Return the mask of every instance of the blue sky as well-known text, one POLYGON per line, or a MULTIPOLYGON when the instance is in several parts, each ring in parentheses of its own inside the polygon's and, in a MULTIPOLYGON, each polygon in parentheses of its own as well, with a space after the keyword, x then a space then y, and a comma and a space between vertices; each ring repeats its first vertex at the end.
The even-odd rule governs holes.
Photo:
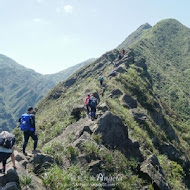
POLYGON ((43 74, 55 73, 93 57, 99 57, 104 53, 116 47, 131 33, 144 23, 148 23, 152 25, 163 19, 170 18, 175 18, 188 27, 190 27, 190 21, 189 17, 190 4, 190 0, 161 0, 157 1, 153 0, 0 0, 0 53, 12 58, 19 63, 25 66, 43 74))

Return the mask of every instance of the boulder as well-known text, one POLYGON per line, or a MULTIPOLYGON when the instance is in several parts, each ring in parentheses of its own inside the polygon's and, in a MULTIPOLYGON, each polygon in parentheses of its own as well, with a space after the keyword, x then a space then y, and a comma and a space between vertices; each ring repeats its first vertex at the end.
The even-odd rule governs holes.
POLYGON ((104 112, 108 111, 109 108, 108 107, 106 103, 101 103, 103 104, 98 105, 97 109, 103 111, 104 112))
POLYGON ((2 190, 19 190, 18 186, 17 188, 17 183, 13 182, 9 182, 11 183, 7 183, 6 186, 3 187, 2 190))
POLYGON ((55 161, 54 160, 51 156, 44 154, 43 154, 38 153, 34 155, 34 159, 33 161, 34 167, 34 171, 35 173, 39 173, 50 167, 55 161))
POLYGON ((122 98, 122 104, 123 106, 131 109, 136 108, 137 108, 137 100, 135 100, 132 96, 125 94, 122 98))
POLYGON ((93 133, 89 127, 90 126, 85 125, 87 126, 82 127, 84 128, 80 130, 79 133, 79 137, 81 137, 84 133, 85 132, 90 133, 88 134, 92 134, 93 133))
POLYGON ((85 131, 84 131, 82 135, 80 136, 81 137, 74 141, 74 143, 72 144, 75 148, 76 147, 80 149, 83 149, 83 145, 88 141, 91 140, 91 137, 89 133, 85 131))
POLYGON ((162 168, 156 156, 155 155, 151 155, 141 164, 140 169, 140 174, 143 178, 148 180, 152 182, 155 189, 165 190, 169 190, 170 188, 167 183, 166 180, 166 178, 162 168))
POLYGON ((19 182, 19 177, 17 171, 18 170, 12 169, 8 169, 7 174, 6 173, 5 178, 7 183, 12 182, 20 183, 19 182))
POLYGON ((117 68, 116 67, 116 72, 119 73, 126 73, 128 71, 121 66, 117 68))
POLYGON ((81 112, 85 110, 84 106, 80 105, 82 106, 78 106, 74 107, 71 113, 72 117, 73 115, 78 121, 81 117, 81 112))
POLYGON ((119 89, 114 89, 109 96, 109 97, 114 98, 121 97, 119 96, 123 95, 123 92, 119 89))
POLYGON ((107 111, 99 120, 97 123, 97 129, 95 129, 94 133, 96 134, 101 133, 102 135, 102 143, 107 147, 112 148, 110 149, 118 148, 122 148, 126 147, 126 141, 128 138, 128 127, 123 124, 122 119, 117 116, 113 114, 109 111, 107 111))

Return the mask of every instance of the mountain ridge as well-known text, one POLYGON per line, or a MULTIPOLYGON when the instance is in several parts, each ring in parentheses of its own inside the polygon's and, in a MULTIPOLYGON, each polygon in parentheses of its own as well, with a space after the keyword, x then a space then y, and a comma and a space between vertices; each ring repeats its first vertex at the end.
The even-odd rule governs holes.
MULTIPOLYGON (((189 181, 190 153, 189 142, 190 136, 188 123, 184 122, 189 120, 187 116, 182 121, 184 107, 180 107, 180 112, 177 113, 177 109, 170 107, 170 102, 176 103, 179 99, 169 99, 175 96, 167 97, 165 90, 171 85, 174 89, 181 88, 182 84, 188 85, 183 75, 184 69, 188 69, 189 63, 188 55, 184 58, 183 50, 179 50, 176 44, 182 35, 182 40, 180 48, 188 46, 184 41, 189 35, 189 30, 174 20, 169 19, 160 22, 152 28, 146 30, 140 38, 129 45, 125 45, 126 53, 122 59, 118 59, 120 51, 117 49, 107 52, 91 64, 83 67, 65 81, 61 82, 50 91, 38 104, 37 123, 41 141, 40 147, 43 152, 49 154, 55 159, 61 162, 46 172, 48 177, 45 183, 48 189, 55 188, 59 189, 65 185, 69 188, 75 188, 69 175, 74 173, 74 167, 77 171, 77 176, 80 182, 77 188, 84 189, 83 183, 80 179, 80 174, 84 173, 86 177, 98 175, 100 173, 104 173, 108 176, 114 173, 119 173, 123 179, 120 183, 114 183, 114 188, 121 189, 189 189, 190 186, 189 181), (83 100, 88 93, 93 93, 98 100, 98 119, 91 123, 86 116, 83 106, 83 100), (103 75, 105 79, 103 87, 99 85, 99 76, 103 75), (174 80, 175 76, 173 70, 176 72, 176 67, 180 73, 178 79, 174 80), (179 59, 184 60, 179 63, 183 64, 181 71, 177 64, 179 59), (65 175, 71 182, 61 181, 65 175), (56 181, 51 178, 56 175, 59 176, 56 181), (168 78, 169 75, 174 76, 172 79, 168 78), (60 183, 59 187, 55 186, 60 183), (183 53, 178 54, 178 51, 183 53)), ((184 88, 182 93, 186 93, 184 88)), ((100 185, 100 189, 104 187, 100 185)))

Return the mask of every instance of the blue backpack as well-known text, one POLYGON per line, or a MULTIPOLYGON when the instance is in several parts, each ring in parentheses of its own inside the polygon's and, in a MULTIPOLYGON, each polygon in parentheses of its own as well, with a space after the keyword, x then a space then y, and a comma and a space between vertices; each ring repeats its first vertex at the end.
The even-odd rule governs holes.
POLYGON ((22 131, 34 131, 34 129, 31 125, 31 118, 32 114, 22 114, 20 123, 20 127, 22 131))

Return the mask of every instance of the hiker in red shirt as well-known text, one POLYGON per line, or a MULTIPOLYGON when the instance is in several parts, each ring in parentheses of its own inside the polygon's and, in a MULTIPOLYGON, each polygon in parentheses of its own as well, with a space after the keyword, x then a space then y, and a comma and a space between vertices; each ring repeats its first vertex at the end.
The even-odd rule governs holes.
POLYGON ((87 115, 89 115, 89 100, 91 96, 89 93, 88 95, 85 99, 84 104, 86 107, 87 111, 87 115))

